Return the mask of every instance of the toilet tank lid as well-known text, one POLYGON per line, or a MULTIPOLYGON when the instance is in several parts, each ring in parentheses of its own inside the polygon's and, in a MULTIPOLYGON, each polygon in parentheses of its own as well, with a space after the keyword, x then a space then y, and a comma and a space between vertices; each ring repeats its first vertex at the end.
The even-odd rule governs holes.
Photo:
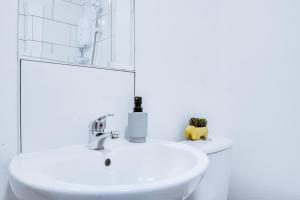
POLYGON ((210 137, 206 140, 199 140, 195 141, 187 140, 181 142, 183 143, 199 149, 205 153, 207 154, 211 154, 226 150, 227 149, 231 148, 233 143, 232 140, 221 137, 210 137))

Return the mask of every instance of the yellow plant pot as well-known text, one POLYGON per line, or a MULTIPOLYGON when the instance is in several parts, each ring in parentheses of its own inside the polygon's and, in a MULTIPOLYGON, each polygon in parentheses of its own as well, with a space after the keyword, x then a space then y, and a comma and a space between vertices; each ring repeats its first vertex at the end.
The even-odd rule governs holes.
POLYGON ((187 139, 194 140, 207 139, 208 135, 208 128, 206 127, 200 127, 200 128, 192 126, 188 126, 185 130, 185 136, 187 139))

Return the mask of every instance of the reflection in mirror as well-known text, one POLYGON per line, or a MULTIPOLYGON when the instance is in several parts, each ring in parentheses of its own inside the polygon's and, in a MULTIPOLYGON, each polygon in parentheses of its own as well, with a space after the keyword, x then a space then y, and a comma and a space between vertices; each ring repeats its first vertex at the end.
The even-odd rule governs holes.
POLYGON ((19 58, 28 58, 41 61, 47 61, 77 65, 81 65, 103 67, 110 67, 130 70, 134 70, 134 0, 19 0, 19 32, 18 36, 19 52, 19 58))

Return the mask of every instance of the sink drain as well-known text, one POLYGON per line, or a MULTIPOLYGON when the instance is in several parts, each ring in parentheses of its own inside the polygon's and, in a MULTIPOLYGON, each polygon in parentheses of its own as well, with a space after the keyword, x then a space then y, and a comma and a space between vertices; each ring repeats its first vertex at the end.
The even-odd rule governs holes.
POLYGON ((110 166, 111 164, 111 160, 110 159, 106 159, 105 162, 105 166, 110 166))

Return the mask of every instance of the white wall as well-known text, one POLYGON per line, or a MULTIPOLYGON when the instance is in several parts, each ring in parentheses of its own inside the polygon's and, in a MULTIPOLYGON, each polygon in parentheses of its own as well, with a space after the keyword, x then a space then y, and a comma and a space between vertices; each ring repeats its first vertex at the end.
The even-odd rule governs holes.
POLYGON ((232 102, 232 110, 231 119, 236 125, 230 129, 234 137, 235 145, 231 194, 229 199, 236 200, 280 200, 284 199, 293 200, 300 200, 300 164, 299 155, 300 149, 299 142, 300 138, 298 125, 300 108, 300 93, 299 89, 300 59, 300 22, 300 2, 293 0, 255 0, 249 1, 227 0, 222 2, 221 45, 222 51, 221 64, 229 71, 227 75, 230 81, 230 87, 232 102))
POLYGON ((300 69, 299 49, 300 43, 299 34, 300 2, 291 0, 224 0, 216 1, 200 0, 180 1, 138 0, 136 8, 137 12, 137 67, 137 94, 144 96, 145 110, 149 110, 150 136, 176 140, 182 138, 182 131, 188 118, 194 115, 208 117, 210 135, 222 135, 233 138, 235 142, 232 180, 231 183, 230 200, 280 200, 284 199, 295 200, 300 199, 299 189, 300 185, 300 163, 297 155, 300 151, 298 143, 300 139, 297 123, 300 109, 299 101, 300 69))
POLYGON ((1 1, 1 4, 6 4, 0 6, 0 24, 1 28, 0 37, 0 58, 1 62, 0 67, 0 200, 7 199, 12 200, 11 194, 7 186, 7 167, 10 160, 17 151, 17 59, 16 61, 17 51, 17 0, 11 1, 1 1))
POLYGON ((193 116, 206 117, 209 119, 209 127, 212 135, 228 135, 227 127, 231 125, 223 119, 228 117, 229 110, 226 95, 227 81, 223 76, 224 69, 219 64, 218 56, 219 50, 217 27, 219 18, 219 1, 191 0, 187 2, 180 0, 165 1, 155 0, 137 0, 136 3, 136 46, 137 94, 144 97, 144 106, 146 111, 149 111, 149 129, 151 136, 175 140, 181 139, 183 135, 183 131, 188 122, 188 119, 193 116))

